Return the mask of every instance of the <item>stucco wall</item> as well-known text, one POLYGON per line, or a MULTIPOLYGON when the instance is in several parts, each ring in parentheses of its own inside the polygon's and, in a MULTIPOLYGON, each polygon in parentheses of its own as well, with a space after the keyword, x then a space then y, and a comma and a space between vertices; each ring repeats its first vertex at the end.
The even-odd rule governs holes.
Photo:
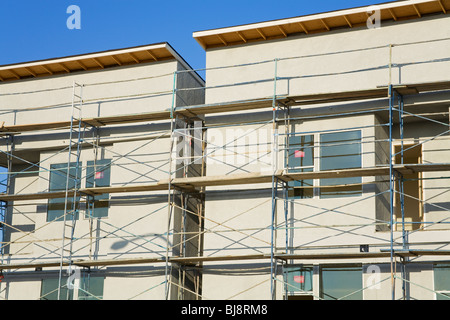
POLYGON ((379 86, 387 86, 389 82, 390 44, 395 45, 392 49, 392 84, 404 84, 448 80, 449 61, 429 63, 429 61, 447 58, 450 47, 450 40, 440 41, 434 40, 449 38, 450 32, 447 27, 450 17, 439 15, 418 20, 390 23, 383 23, 379 29, 355 28, 350 31, 337 30, 322 34, 295 36, 284 39, 206 50, 207 68, 217 68, 206 71, 207 80, 206 103, 273 97, 275 91, 278 96, 292 96, 308 94, 373 89, 379 86), (275 89, 273 80, 276 74, 278 78, 275 89), (218 68, 223 66, 234 66, 224 69, 218 68), (280 59, 276 64, 274 59, 280 59))

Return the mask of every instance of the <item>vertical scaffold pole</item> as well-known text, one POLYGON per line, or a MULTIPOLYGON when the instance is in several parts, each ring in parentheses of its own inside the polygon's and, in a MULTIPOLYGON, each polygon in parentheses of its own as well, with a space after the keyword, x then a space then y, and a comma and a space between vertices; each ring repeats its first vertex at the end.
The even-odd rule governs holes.
POLYGON ((275 298, 275 282, 276 280, 274 256, 275 236, 276 210, 276 206, 277 188, 278 182, 275 176, 275 174, 277 167, 278 150, 277 145, 278 137, 277 133, 276 116, 277 84, 278 63, 278 59, 274 59, 274 88, 272 104, 273 111, 272 128, 273 132, 272 139, 273 139, 272 144, 272 201, 271 224, 271 274, 270 279, 271 299, 274 300, 275 298))
MULTIPOLYGON (((405 206, 404 179, 403 175, 399 173, 398 178, 399 192, 401 213, 402 225, 402 249, 405 250, 409 247, 408 242, 408 233, 405 227, 405 206)), ((404 123, 403 119, 404 103, 403 97, 401 94, 397 94, 398 98, 398 102, 399 114, 398 112, 399 120, 399 130, 401 147, 400 154, 400 164, 404 165, 404 123)), ((402 263, 402 292, 403 300, 407 299, 407 288, 406 276, 407 278, 406 269, 406 264, 409 260, 406 256, 401 259, 402 263)))
POLYGON ((172 181, 172 171, 173 161, 172 156, 174 145, 174 138, 175 121, 174 112, 176 105, 176 90, 177 72, 175 71, 173 75, 173 81, 172 100, 170 116, 171 121, 170 126, 170 136, 169 159, 169 170, 168 189, 168 214, 167 225, 166 246, 165 269, 165 300, 168 300, 169 296, 170 281, 169 280, 170 275, 169 270, 169 262, 170 240, 170 231, 172 212, 173 208, 172 203, 172 195, 171 191, 172 187, 171 183, 172 181))
MULTIPOLYGON (((8 135, 5 137, 6 143, 6 152, 7 156, 6 158, 7 162, 6 173, 6 180, 3 191, 7 194, 11 194, 12 166, 12 153, 14 149, 14 135, 8 135)), ((5 251, 6 243, 4 243, 5 235, 5 221, 8 209, 8 202, 3 202, 3 200, 0 204, 0 228, 1 232, 0 243, 1 263, 4 264, 4 255, 5 251)))
POLYGON ((394 92, 391 83, 389 86, 389 147, 389 151, 390 155, 389 159, 389 165, 390 179, 389 177, 390 185, 390 254, 391 276, 391 280, 392 300, 395 300, 395 290, 394 267, 394 253, 393 240, 394 226, 395 228, 394 221, 394 181, 393 158, 393 104, 394 92))
MULTIPOLYGON (((399 114, 399 122, 400 140, 401 144, 400 157, 400 162, 403 166, 404 162, 404 123, 403 119, 404 103, 403 96, 398 94, 399 114)), ((407 232, 405 228, 404 195, 404 190, 403 185, 404 181, 403 176, 400 176, 399 182, 401 190, 400 195, 401 199, 400 203, 401 205, 402 221, 402 239, 403 249, 406 249, 408 245, 407 246, 408 240, 408 236, 407 232)))
POLYGON ((389 43, 389 64, 388 87, 389 109, 389 172, 390 208, 390 257, 391 279, 391 299, 395 301, 395 287, 394 264, 394 248, 393 244, 394 240, 394 230, 395 226, 394 221, 394 190, 395 186, 394 182, 393 157, 393 113, 394 95, 392 83, 392 57, 393 45, 389 43))
MULTIPOLYGON (((285 234, 285 250, 286 254, 292 253, 289 250, 289 246, 293 247, 293 241, 292 230, 290 229, 289 210, 290 205, 289 198, 289 182, 283 182, 283 198, 284 202, 285 234)), ((284 114, 285 118, 284 125, 284 132, 285 138, 284 142, 283 159, 284 159, 283 164, 284 168, 289 169, 290 136, 291 129, 290 124, 290 107, 285 105, 284 114)), ((288 298, 288 284, 285 278, 285 275, 283 271, 284 297, 286 301, 288 298)), ((286 259, 283 264, 286 265, 289 263, 286 259)))

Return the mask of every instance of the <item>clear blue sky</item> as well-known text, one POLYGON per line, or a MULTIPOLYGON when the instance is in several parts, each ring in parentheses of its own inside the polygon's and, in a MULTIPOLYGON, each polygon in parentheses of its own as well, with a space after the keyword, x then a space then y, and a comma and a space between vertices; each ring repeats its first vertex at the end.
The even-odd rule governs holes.
POLYGON ((346 1, 332 0, 313 1, 291 0, 230 0, 226 1, 212 0, 174 0, 168 1, 136 0, 1 0, 0 5, 1 37, 0 44, 0 65, 73 55, 162 42, 169 42, 194 69, 204 68, 204 52, 200 45, 192 38, 192 33, 198 31, 324 12, 385 2, 381 0, 350 0, 346 1), (65 12, 70 5, 78 5, 81 10, 81 30, 69 30, 65 24, 70 15, 65 12))

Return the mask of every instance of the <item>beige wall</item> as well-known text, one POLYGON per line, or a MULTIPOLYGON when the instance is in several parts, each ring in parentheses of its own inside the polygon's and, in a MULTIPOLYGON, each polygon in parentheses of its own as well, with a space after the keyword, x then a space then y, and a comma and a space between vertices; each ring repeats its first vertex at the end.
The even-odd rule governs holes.
POLYGON ((403 84, 447 80, 450 62, 422 63, 431 60, 447 58, 450 47, 450 40, 431 42, 449 37, 448 23, 450 18, 441 15, 434 17, 427 17, 419 20, 391 23, 383 23, 380 29, 369 29, 361 27, 343 31, 338 30, 316 35, 293 36, 285 39, 207 50, 207 68, 215 68, 223 66, 237 66, 224 69, 211 69, 206 72, 207 81, 206 102, 210 103, 270 97, 274 95, 275 59, 280 59, 277 64, 277 73, 276 94, 280 96, 289 95, 293 96, 307 94, 371 89, 389 84, 389 44, 395 45, 392 50, 392 84, 403 84), (401 45, 413 42, 422 42, 417 44, 401 45))
MULTIPOLYGON (((73 81, 84 86, 82 95, 85 102, 82 112, 83 118, 158 111, 170 108, 172 100, 173 74, 177 69, 178 61, 171 61, 142 65, 107 69, 99 71, 83 72, 66 75, 56 76, 37 79, 11 82, 2 84, 2 92, 11 94, 18 92, 23 94, 16 95, 8 95, 0 100, 0 109, 12 111, 4 115, 5 125, 37 123, 41 122, 64 121, 70 120, 73 91, 73 81), (143 80, 122 82, 115 83, 114 80, 131 80, 140 78, 148 78, 143 80), (34 109, 48 107, 44 110, 28 111, 23 109, 34 109), (48 89, 64 88, 64 89, 48 91, 48 89)), ((80 91, 78 87, 75 94, 80 95, 80 91)))
MULTIPOLYGON (((207 50, 207 80, 206 103, 214 103, 272 97, 275 91, 278 96, 334 92, 369 89, 388 85, 390 80, 395 84, 404 84, 448 80, 449 62, 427 62, 449 57, 450 40, 436 41, 449 37, 448 17, 441 16, 397 23, 384 23, 380 29, 355 28, 352 32, 339 30, 312 36, 301 36, 278 40, 207 50), (394 45, 392 49, 392 72, 389 72, 390 44, 394 45), (287 59, 307 55, 316 55, 312 57, 287 59), (223 70, 218 67, 231 66, 223 70), (274 84, 275 73, 278 79, 274 84)), ((386 225, 390 220, 389 209, 386 205, 386 194, 374 197, 377 192, 386 191, 388 186, 383 180, 389 177, 379 177, 376 184, 365 185, 363 196, 340 199, 303 199, 290 205, 290 219, 297 222, 290 224, 289 240, 294 252, 301 253, 302 248, 317 248, 306 252, 358 252, 360 244, 370 244, 372 252, 388 246, 390 234, 386 225), (375 222, 386 224, 376 229, 375 222), (349 244, 354 249, 345 249, 349 244)), ((257 186, 250 185, 237 188, 216 188, 208 194, 206 202, 207 228, 226 229, 220 222, 230 227, 226 234, 215 233, 205 234, 205 255, 252 254, 266 251, 271 248, 264 241, 270 241, 271 203, 268 184, 266 191, 256 190, 257 186), (247 230, 244 235, 236 230, 256 227, 254 232, 247 230), (232 189, 230 199, 223 191, 232 189)), ((239 288, 251 288, 245 297, 266 299, 270 298, 268 273, 228 277, 213 272, 204 276, 204 293, 206 297, 220 293, 220 297, 234 296, 240 292, 239 288), (263 287, 267 290, 254 290, 263 287)), ((331 129, 343 129, 360 126, 372 126, 363 130, 363 137, 369 141, 388 139, 387 131, 379 126, 384 121, 371 115, 304 122, 295 126, 295 132, 321 131, 331 129)), ((235 151, 236 147, 225 151, 220 147, 208 161, 208 175, 244 172, 246 167, 259 172, 272 167, 261 162, 245 163, 246 159, 236 167, 231 166, 233 158, 222 157, 225 163, 216 161, 221 155, 235 151)), ((389 162, 389 148, 386 141, 363 144, 363 167, 371 167, 389 162)), ((441 204, 448 199, 448 179, 424 181, 424 197, 432 203, 441 204)), ((443 137, 424 144, 424 163, 447 162, 447 138, 443 137)), ((407 125, 416 142, 422 142, 439 133, 432 121, 407 125)), ((243 141, 246 133, 258 125, 239 126, 240 135, 230 136, 225 129, 210 129, 209 134, 230 142, 237 136, 243 141)), ((426 267, 411 272, 411 281, 424 284, 432 290, 432 272, 426 267)), ((364 292, 364 299, 390 299, 390 280, 382 282, 381 290, 364 292)), ((412 233, 409 241, 443 241, 446 233, 430 232, 412 233)), ((435 221, 446 217, 446 212, 427 205, 426 219, 435 221)), ((433 299, 434 295, 411 285, 411 297, 419 299, 433 299)), ((276 232, 276 245, 279 251, 284 251, 285 237, 284 229, 276 232)), ((277 223, 284 223, 284 213, 279 200, 277 223)), ((438 177, 446 173, 426 173, 423 177, 438 177)), ((253 119, 244 115, 236 115, 241 122, 253 119)), ((284 160, 279 156, 276 168, 282 168, 284 160)), ((249 153, 261 156, 261 153, 248 147, 249 153)), ((401 232, 394 232, 394 239, 401 239, 401 232)), ((390 276, 390 270, 382 270, 382 276, 390 276)), ((366 177, 363 182, 375 181, 375 177, 366 177)), ((271 123, 262 128, 270 132, 271 123)), ((301 106, 301 110, 310 110, 309 106, 301 106)), ((216 266, 229 268, 229 263, 216 266)), ((242 263, 243 269, 251 264, 242 263)), ((282 291, 278 287, 278 299, 282 291)), ((264 120, 271 120, 268 114, 264 120)), ((214 151, 214 146, 207 149, 214 151)), ((330 109, 338 106, 330 105, 330 109)), ((437 248, 430 244, 429 248, 437 248)))

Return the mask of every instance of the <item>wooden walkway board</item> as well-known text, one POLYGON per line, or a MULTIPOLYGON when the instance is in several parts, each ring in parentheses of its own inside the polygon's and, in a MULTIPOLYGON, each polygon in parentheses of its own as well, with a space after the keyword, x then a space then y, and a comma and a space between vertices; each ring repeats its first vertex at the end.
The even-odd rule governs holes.
MULTIPOLYGON (((303 253, 295 254, 273 254, 274 259, 285 260, 300 260, 359 259, 390 258, 391 252, 387 249, 376 252, 352 252, 307 254, 303 253)), ((167 262, 188 265, 194 265, 199 263, 231 261, 266 260, 271 260, 271 253, 265 254, 262 253, 258 254, 238 255, 216 256, 184 257, 169 257, 167 262)), ((72 265, 83 267, 129 265, 166 263, 166 257, 149 257, 147 258, 102 259, 96 260, 73 260, 72 265)), ((0 264, 0 270, 13 270, 24 269, 47 268, 55 268, 60 267, 60 261, 45 261, 47 262, 0 264)), ((393 250, 394 256, 407 257, 430 256, 450 256, 450 250, 393 250)), ((63 266, 68 266, 69 262, 63 262, 63 266)))
MULTIPOLYGON (((390 166, 383 166, 382 167, 364 168, 335 170, 311 172, 287 173, 282 170, 275 172, 274 175, 267 173, 251 173, 216 176, 209 176, 173 179, 170 183, 171 188, 185 189, 189 191, 195 188, 204 187, 225 186, 251 184, 272 183, 272 177, 288 182, 296 180, 334 178, 374 176, 385 176, 390 174, 390 166)), ((143 192, 156 191, 167 191, 169 187, 169 180, 160 180, 162 181, 144 185, 103 187, 78 189, 78 193, 88 195, 98 195, 103 194, 143 192)), ((395 165, 393 169, 403 174, 408 174, 416 172, 431 172, 450 171, 450 163, 445 163, 441 164, 417 164, 395 165)), ((20 201, 59 198, 65 198, 65 191, 57 192, 46 192, 31 194, 0 194, 0 201, 20 201)), ((69 196, 74 193, 69 192, 69 196)))
MULTIPOLYGON (((169 110, 137 114, 131 114, 91 118, 82 119, 82 122, 95 127, 154 121, 170 120, 172 116, 178 115, 184 117, 190 118, 202 115, 233 112, 269 108, 273 107, 273 97, 260 98, 262 99, 237 101, 176 108, 173 115, 169 110)), ((298 96, 293 96, 277 97, 276 103, 293 106, 306 105, 333 102, 372 99, 388 97, 388 87, 379 87, 374 89, 350 91, 321 93, 298 96)), ((70 128, 72 122, 68 121, 63 121, 59 122, 55 122, 4 126, 4 124, 0 124, 0 133, 18 133, 44 130, 65 129, 70 128)), ((436 82, 409 84, 393 86, 394 90, 403 95, 417 94, 418 93, 450 89, 450 81, 436 82)), ((77 126, 79 121, 74 121, 73 125, 77 126)))

